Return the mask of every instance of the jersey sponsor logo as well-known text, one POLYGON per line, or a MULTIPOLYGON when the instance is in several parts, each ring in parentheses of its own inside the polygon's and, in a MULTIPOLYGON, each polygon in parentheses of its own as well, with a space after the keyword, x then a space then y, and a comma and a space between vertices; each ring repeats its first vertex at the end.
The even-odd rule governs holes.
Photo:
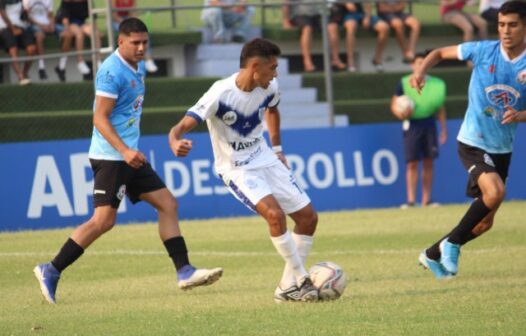
POLYGON ((522 85, 526 84, 526 70, 522 70, 524 71, 520 71, 517 75, 517 79, 516 77, 517 84, 518 83, 522 85))
POLYGON ((227 111, 222 117, 223 122, 227 125, 229 126, 234 124, 237 120, 237 114, 233 111, 227 111))
POLYGON ((254 141, 242 142, 229 142, 230 146, 236 151, 244 150, 245 149, 250 148, 259 143, 261 140, 260 138, 256 138, 254 141))
POLYGON ((124 197, 126 193, 126 185, 121 185, 119 188, 118 193, 117 191, 116 197, 120 200, 122 200, 124 197))
POLYGON ((245 160, 237 160, 233 163, 235 167, 239 167, 244 166, 248 164, 256 157, 260 154, 261 154, 262 150, 261 147, 258 147, 255 151, 248 156, 245 160))
POLYGON ((144 96, 143 95, 139 95, 135 100, 133 104, 133 107, 134 111, 135 111, 139 110, 142 106, 144 100, 144 96))
POLYGON ((488 106, 484 109, 484 113, 489 116, 496 118, 503 114, 505 110, 508 106, 512 107, 516 105, 521 95, 516 89, 508 85, 501 84, 497 84, 485 88, 486 96, 492 106, 488 106))

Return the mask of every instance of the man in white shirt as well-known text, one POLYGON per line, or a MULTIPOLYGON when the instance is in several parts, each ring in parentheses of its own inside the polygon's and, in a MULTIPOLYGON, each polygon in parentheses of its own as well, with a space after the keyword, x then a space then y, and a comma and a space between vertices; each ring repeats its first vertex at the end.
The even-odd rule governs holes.
POLYGON ((240 71, 227 78, 217 81, 187 113, 179 123, 171 129, 169 136, 170 146, 176 156, 183 157, 188 155, 194 144, 183 136, 201 122, 206 120, 212 142, 216 170, 234 196, 252 210, 258 213, 267 221, 272 242, 278 252, 286 262, 284 273, 273 297, 277 302, 290 301, 317 301, 319 292, 313 285, 304 265, 311 248, 318 218, 309 197, 298 185, 288 166, 281 146, 280 133, 280 116, 277 106, 280 99, 276 77, 278 63, 277 58, 280 54, 280 48, 268 40, 257 38, 245 44, 241 52, 240 61, 240 71), (263 123, 265 117, 272 149, 268 146, 263 134, 263 123), (293 234, 287 230, 286 215, 290 216, 295 223, 293 234))

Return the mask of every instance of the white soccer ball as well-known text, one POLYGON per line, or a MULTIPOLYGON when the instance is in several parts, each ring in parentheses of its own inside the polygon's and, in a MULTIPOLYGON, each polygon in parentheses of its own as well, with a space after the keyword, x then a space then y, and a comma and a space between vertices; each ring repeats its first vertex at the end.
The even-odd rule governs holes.
POLYGON ((397 97, 395 101, 395 111, 394 111, 398 118, 402 119, 406 119, 410 117, 413 112, 415 105, 414 101, 409 96, 405 95, 400 95, 402 96, 397 97))
POLYGON ((319 296, 320 300, 334 300, 339 298, 343 293, 347 285, 347 277, 342 268, 338 265, 329 261, 325 261, 323 262, 319 262, 312 266, 309 271, 311 279, 314 285, 319 291, 319 296))

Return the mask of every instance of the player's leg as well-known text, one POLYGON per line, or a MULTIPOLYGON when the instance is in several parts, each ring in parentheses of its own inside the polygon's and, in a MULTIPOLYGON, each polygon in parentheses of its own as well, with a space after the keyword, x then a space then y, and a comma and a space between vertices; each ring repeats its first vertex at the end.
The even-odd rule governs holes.
POLYGON ((462 30, 463 34, 463 41, 465 42, 470 41, 474 39, 474 29, 472 24, 468 17, 463 12, 459 10, 455 10, 447 13, 443 17, 443 21, 447 23, 451 24, 457 27, 462 30))
POLYGON ((418 182, 418 170, 419 162, 415 160, 406 162, 406 177, 407 199, 407 203, 402 206, 402 208, 413 207, 416 201, 416 189, 418 182))
POLYGON ((422 175, 422 206, 426 206, 430 204, 431 200, 432 183, 433 177, 433 158, 423 158, 422 175))
POLYGON ((300 42, 300 48, 302 53, 304 68, 304 72, 311 72, 315 71, 315 67, 313 63, 311 52, 312 42, 313 27, 309 24, 305 24, 301 29, 300 42))
POLYGON ((188 256, 188 252, 184 238, 181 234, 178 217, 178 205, 176 200, 156 173, 149 164, 136 171, 133 182, 129 185, 128 196, 134 204, 140 200, 146 201, 156 209, 158 214, 158 225, 159 235, 176 269, 178 281, 178 286, 182 289, 190 289, 198 286, 209 285, 217 281, 221 276, 223 272, 222 268, 204 269, 197 269, 191 265, 188 256))
POLYGON ((344 20, 344 25, 346 33, 345 43, 347 58, 347 65, 349 72, 356 72, 356 66, 354 57, 354 53, 356 42, 356 33, 358 26, 358 21, 352 18, 344 20))
POLYGON ((413 59, 415 55, 416 48, 418 40, 420 35, 421 27, 420 21, 414 16, 410 15, 411 16, 407 16, 404 22, 409 28, 410 29, 408 43, 408 55, 413 59))
POLYGON ((389 34, 389 25, 384 21, 377 19, 377 21, 373 23, 373 28, 377 35, 377 40, 373 62, 373 64, 378 72, 383 72, 383 53, 385 49, 388 40, 389 34))

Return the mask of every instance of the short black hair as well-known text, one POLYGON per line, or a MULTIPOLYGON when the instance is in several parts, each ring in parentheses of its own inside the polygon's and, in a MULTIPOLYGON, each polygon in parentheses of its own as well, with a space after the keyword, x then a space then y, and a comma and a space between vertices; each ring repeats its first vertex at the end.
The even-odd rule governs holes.
POLYGON ((518 14, 519 17, 523 22, 526 21, 526 3, 525 1, 517 0, 511 0, 513 1, 508 1, 503 4, 500 8, 498 12, 503 15, 514 14, 518 14))
POLYGON ((144 22, 139 19, 134 17, 130 17, 123 20, 119 25, 119 34, 122 34, 128 36, 132 33, 148 33, 148 30, 144 22))
POLYGON ((432 49, 425 49, 427 50, 420 51, 415 53, 415 55, 413 59, 413 61, 417 59, 418 58, 425 58, 430 52, 431 54, 432 49))
POLYGON ((272 57, 278 57, 281 55, 281 51, 279 47, 271 41, 261 38, 255 38, 244 45, 240 55, 240 67, 243 68, 246 66, 247 62, 250 58, 256 57, 260 57, 268 59, 272 57))

